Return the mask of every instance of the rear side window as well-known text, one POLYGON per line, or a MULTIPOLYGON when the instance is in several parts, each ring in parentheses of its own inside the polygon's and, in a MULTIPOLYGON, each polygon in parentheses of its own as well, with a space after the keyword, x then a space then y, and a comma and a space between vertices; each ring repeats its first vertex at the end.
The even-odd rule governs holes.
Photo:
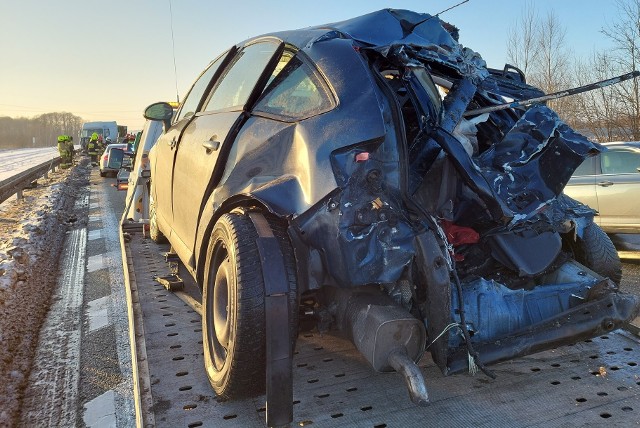
POLYGON ((289 60, 281 71, 275 75, 254 109, 255 112, 261 112, 281 117, 286 121, 293 121, 300 120, 320 114, 335 108, 335 101, 325 83, 318 73, 297 55, 289 60))
POLYGON ((602 170, 603 174, 615 174, 634 173, 638 173, 638 169, 640 166, 640 154, 630 151, 610 150, 601 154, 602 160, 602 170))
POLYGON ((592 156, 585 159, 581 165, 574 171, 573 176, 580 176, 593 175, 596 173, 595 168, 595 159, 598 159, 592 156))

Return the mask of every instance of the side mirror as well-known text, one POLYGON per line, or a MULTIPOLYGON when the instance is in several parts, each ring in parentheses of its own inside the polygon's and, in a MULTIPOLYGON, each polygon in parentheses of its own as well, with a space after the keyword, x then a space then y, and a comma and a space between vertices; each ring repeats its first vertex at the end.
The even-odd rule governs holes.
POLYGON ((173 116, 173 107, 169 103, 165 102, 158 102, 148 106, 144 112, 144 117, 149 120, 163 121, 164 126, 165 130, 169 128, 171 124, 171 120, 173 116))

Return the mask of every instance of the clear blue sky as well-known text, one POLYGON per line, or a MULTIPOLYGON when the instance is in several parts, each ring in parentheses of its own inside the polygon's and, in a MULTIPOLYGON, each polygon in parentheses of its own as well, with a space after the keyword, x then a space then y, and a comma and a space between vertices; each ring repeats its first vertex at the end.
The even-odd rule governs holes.
MULTIPOLYGON (((193 81, 211 59, 232 45, 247 38, 267 32, 299 28, 342 20, 387 7, 411 10, 436 14, 461 0, 400 0, 392 1, 366 0, 278 1, 272 2, 249 0, 226 1, 206 0, 0 0, 0 116, 27 117, 54 111, 67 111, 89 120, 114 120, 133 129, 140 129, 144 122, 142 112, 146 105, 159 100, 176 100, 176 86, 180 97, 184 96, 193 81), (175 38, 176 82, 172 49, 170 4, 173 12, 173 30, 175 38)), ((460 43, 480 53, 491 67, 501 68, 506 59, 506 42, 509 29, 521 15, 526 0, 471 0, 466 4, 443 14, 441 18, 460 27, 460 43)), ((534 5, 541 15, 552 9, 566 30, 566 44, 576 55, 585 57, 594 49, 604 49, 610 44, 600 31, 615 19, 615 0, 535 0, 534 5)))

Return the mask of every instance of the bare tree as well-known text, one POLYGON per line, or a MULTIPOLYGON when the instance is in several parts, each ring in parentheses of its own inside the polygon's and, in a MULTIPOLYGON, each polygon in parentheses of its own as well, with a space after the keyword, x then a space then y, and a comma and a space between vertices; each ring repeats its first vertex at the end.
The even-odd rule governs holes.
POLYGON ((57 112, 44 114, 31 118, 20 118, 0 117, 0 148, 9 148, 34 147, 34 137, 36 147, 43 147, 55 145, 57 141, 57 136, 63 134, 77 136, 82 128, 83 119, 70 113, 64 112, 57 112))
MULTIPOLYGON (((571 54, 565 43, 565 31, 552 9, 548 12, 544 18, 540 18, 533 6, 527 3, 524 8, 522 15, 509 32, 509 37, 507 45, 507 59, 521 69, 526 74, 528 82, 540 88, 547 94, 568 88, 574 83, 570 72, 571 54)), ((575 102, 569 98, 562 98, 549 103, 564 119, 570 122, 574 121, 576 116, 575 102)))
MULTIPOLYGON (((617 138, 619 126, 616 122, 617 111, 613 93, 616 89, 614 85, 580 94, 575 96, 576 118, 575 128, 580 130, 596 140, 601 142, 612 141, 617 138)), ((588 60, 577 60, 574 66, 575 83, 579 86, 607 79, 616 74, 613 58, 606 52, 594 52, 588 60)))
MULTIPOLYGON (((607 28, 601 31, 614 43, 614 49, 611 54, 616 66, 615 71, 620 74, 633 70, 637 70, 640 63, 640 0, 617 0, 616 5, 618 10, 617 19, 607 28)), ((637 78, 615 86, 613 93, 618 116, 618 125, 621 129, 623 139, 630 140, 640 140, 640 84, 637 78)))
POLYGON ((533 65, 537 61, 538 53, 538 25, 539 21, 537 13, 532 3, 526 3, 521 15, 515 26, 510 28, 508 32, 507 49, 507 58, 508 62, 520 68, 527 76, 533 65))

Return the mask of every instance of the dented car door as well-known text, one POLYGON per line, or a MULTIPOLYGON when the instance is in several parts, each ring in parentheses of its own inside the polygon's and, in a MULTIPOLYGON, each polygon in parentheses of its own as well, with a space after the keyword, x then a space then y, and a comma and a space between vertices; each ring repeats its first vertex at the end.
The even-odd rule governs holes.
POLYGON ((233 142, 238 131, 246 119, 246 108, 260 92, 260 87, 264 87, 263 76, 280 46, 280 41, 269 39, 246 46, 238 52, 211 90, 201 109, 185 129, 180 141, 180 146, 176 155, 173 182, 173 231, 180 240, 175 247, 177 252, 185 256, 184 260, 190 260, 193 249, 196 231, 203 207, 209 193, 222 172, 224 162, 219 162, 219 158, 225 158, 233 142), (221 170, 215 170, 219 163, 221 170), (185 245, 180 249, 180 243, 185 245))

